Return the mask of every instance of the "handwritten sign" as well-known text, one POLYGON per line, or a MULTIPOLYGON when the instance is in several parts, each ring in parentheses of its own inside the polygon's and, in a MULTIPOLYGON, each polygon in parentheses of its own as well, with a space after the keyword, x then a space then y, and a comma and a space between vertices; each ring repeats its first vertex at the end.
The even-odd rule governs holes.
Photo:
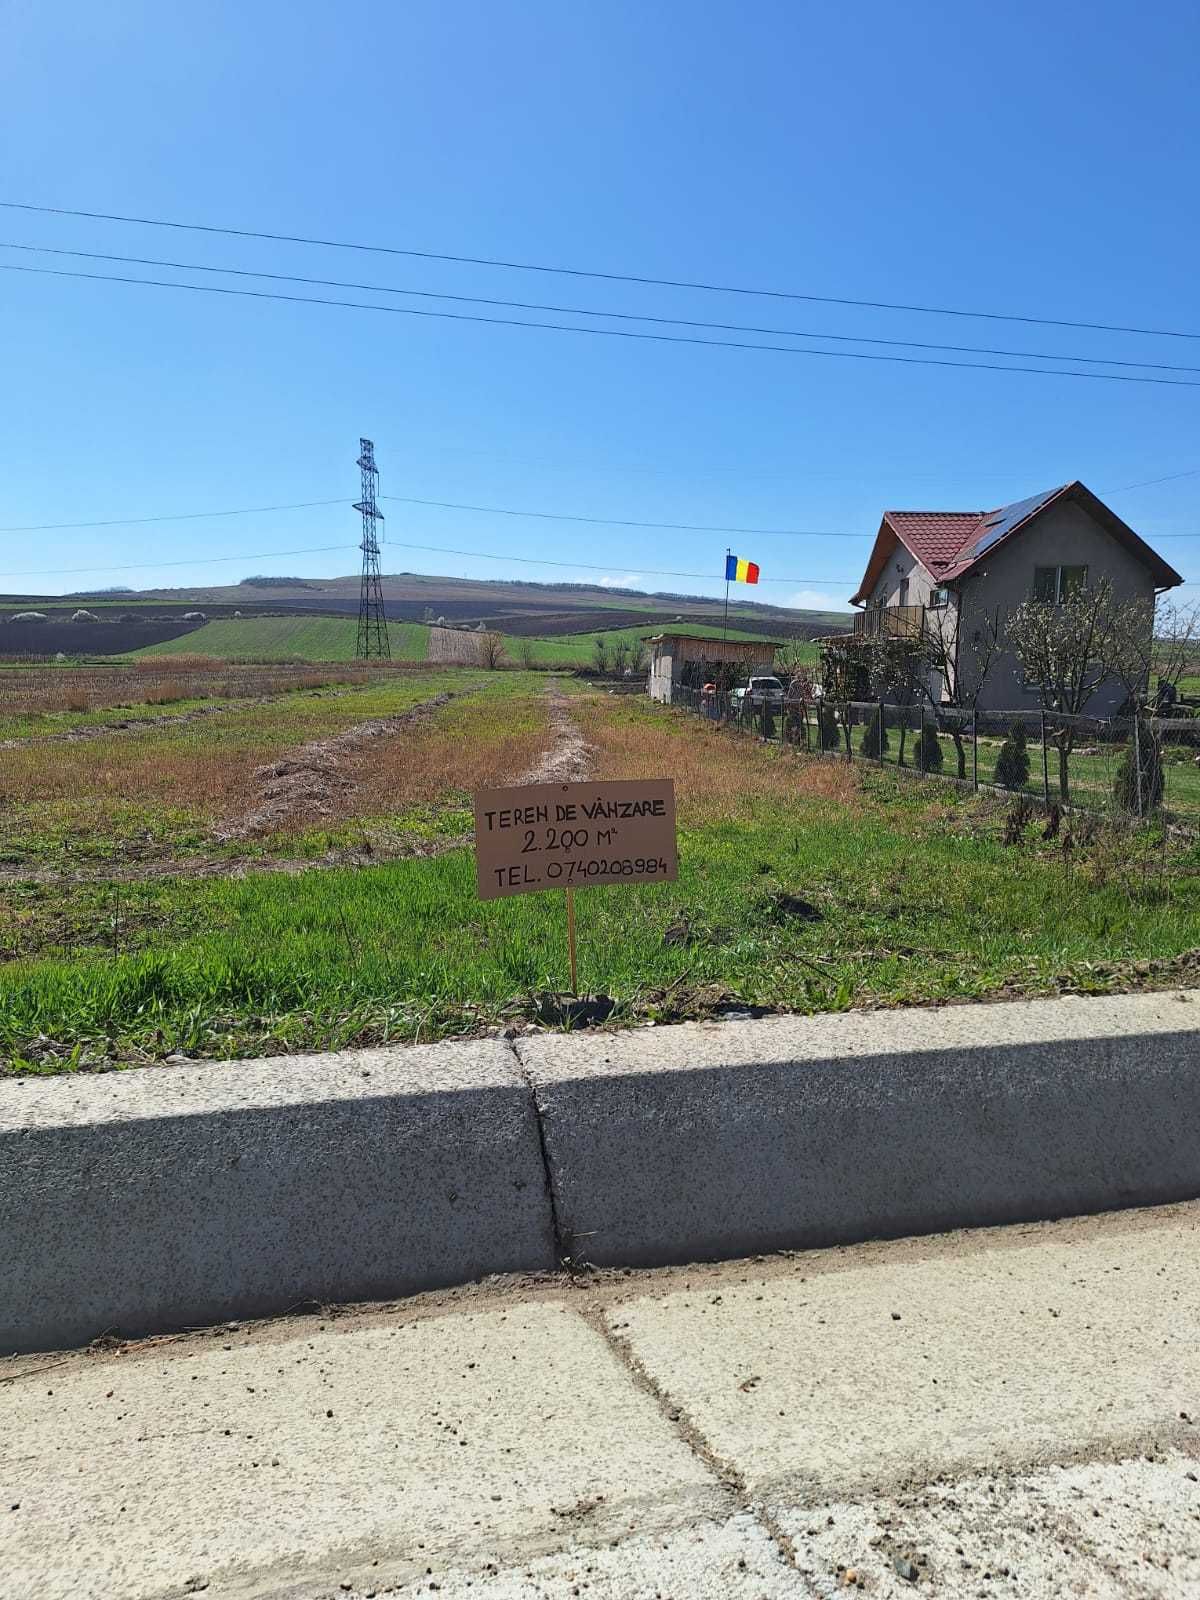
POLYGON ((622 883, 676 880, 678 873, 673 780, 656 780, 541 784, 479 791, 474 799, 478 893, 483 900, 551 889, 567 889, 622 883))

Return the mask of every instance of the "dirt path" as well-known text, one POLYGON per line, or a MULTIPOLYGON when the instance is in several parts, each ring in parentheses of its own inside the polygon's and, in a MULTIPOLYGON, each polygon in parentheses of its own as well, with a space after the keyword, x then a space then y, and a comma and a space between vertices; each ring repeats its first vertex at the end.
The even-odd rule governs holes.
POLYGON ((519 782, 526 784, 579 781, 591 777, 593 766, 593 752, 571 714, 569 698, 555 686, 548 691, 550 702, 550 726, 552 741, 537 763, 522 776, 519 782))
POLYGON ((276 830, 296 820, 328 817, 335 812, 341 800, 355 787, 354 758, 374 740, 394 737, 410 729, 455 697, 447 691, 394 716, 367 720, 322 740, 305 745, 274 762, 257 769, 253 775, 262 795, 259 803, 243 816, 225 822, 214 831, 214 837, 222 844, 276 830))
MULTIPOLYGON (((222 844, 248 841, 298 820, 331 816, 355 786, 354 763, 361 751, 378 738, 393 737, 410 729, 455 696, 446 692, 393 717, 374 719, 303 747, 255 771, 260 798, 249 811, 218 826, 212 837, 222 844)), ((365 866, 412 856, 432 856, 473 843, 469 832, 460 837, 414 841, 412 849, 382 852, 350 848, 323 857, 298 859, 194 855, 72 865, 0 865, 0 882, 58 884, 70 882, 132 882, 171 878, 239 877, 260 873, 297 874, 353 866, 365 866)), ((522 784, 577 781, 591 776, 594 755, 570 711, 570 698, 554 687, 548 691, 551 741, 534 766, 510 781, 522 784)))

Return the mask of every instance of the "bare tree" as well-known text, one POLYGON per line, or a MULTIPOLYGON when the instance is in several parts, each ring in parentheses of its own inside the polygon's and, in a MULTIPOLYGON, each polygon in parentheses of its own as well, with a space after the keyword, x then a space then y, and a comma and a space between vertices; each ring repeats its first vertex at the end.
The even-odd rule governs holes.
POLYGON ((966 778, 966 754, 961 717, 944 717, 947 708, 974 712, 988 678, 1002 650, 1002 629, 999 610, 984 616, 969 638, 961 637, 961 612, 946 606, 926 609, 924 624, 911 672, 914 692, 928 700, 939 723, 944 722, 955 747, 958 778, 966 778))
POLYGON ((637 638, 632 645, 630 664, 631 670, 636 676, 649 671, 649 650, 644 638, 637 638))
POLYGON ((502 634, 494 631, 486 631, 478 637, 479 661, 487 670, 496 670, 505 664, 507 659, 502 634))
POLYGON ((612 643, 612 663, 614 671, 623 677, 629 662, 630 650, 629 640, 618 637, 612 643))
POLYGON ((603 674, 608 670, 608 643, 603 635, 597 635, 594 642, 594 660, 597 671, 603 674))
POLYGON ((1195 669, 1200 648, 1200 603, 1184 604, 1172 598, 1162 598, 1155 613, 1149 665, 1149 670, 1157 678, 1159 687, 1158 699, 1173 703, 1177 696, 1180 680, 1195 669), (1170 693, 1163 696, 1162 685, 1169 685, 1170 693))
POLYGON ((518 641, 518 652, 521 665, 528 670, 534 666, 536 659, 536 652, 533 639, 528 636, 521 636, 518 641))
POLYGON ((1119 602, 1108 580, 1078 587, 1060 603, 1028 599, 1007 618, 1006 635, 1028 682, 1037 687, 1043 711, 1059 714, 1052 733, 1058 753, 1059 796, 1064 803, 1070 799, 1069 760, 1077 732, 1071 720, 1081 715, 1098 688, 1115 677, 1120 682, 1135 671, 1133 639, 1139 628, 1146 628, 1148 650, 1151 619, 1144 601, 1119 602))

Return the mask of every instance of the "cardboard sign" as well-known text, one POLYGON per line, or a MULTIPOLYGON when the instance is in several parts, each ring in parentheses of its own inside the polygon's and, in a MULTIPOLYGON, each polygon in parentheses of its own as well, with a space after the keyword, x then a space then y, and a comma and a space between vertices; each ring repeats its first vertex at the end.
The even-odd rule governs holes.
POLYGON ((569 889, 609 884, 676 880, 678 873, 673 780, 556 783, 483 790, 475 796, 475 827, 478 893, 484 899, 552 889, 569 889))

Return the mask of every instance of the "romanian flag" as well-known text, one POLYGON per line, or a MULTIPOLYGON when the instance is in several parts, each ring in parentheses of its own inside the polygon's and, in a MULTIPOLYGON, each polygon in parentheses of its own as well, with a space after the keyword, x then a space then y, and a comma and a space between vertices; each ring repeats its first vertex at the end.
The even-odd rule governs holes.
POLYGON ((725 575, 725 580, 729 582, 733 581, 754 584, 758 583, 760 570, 758 564, 742 559, 731 554, 727 556, 725 575))

